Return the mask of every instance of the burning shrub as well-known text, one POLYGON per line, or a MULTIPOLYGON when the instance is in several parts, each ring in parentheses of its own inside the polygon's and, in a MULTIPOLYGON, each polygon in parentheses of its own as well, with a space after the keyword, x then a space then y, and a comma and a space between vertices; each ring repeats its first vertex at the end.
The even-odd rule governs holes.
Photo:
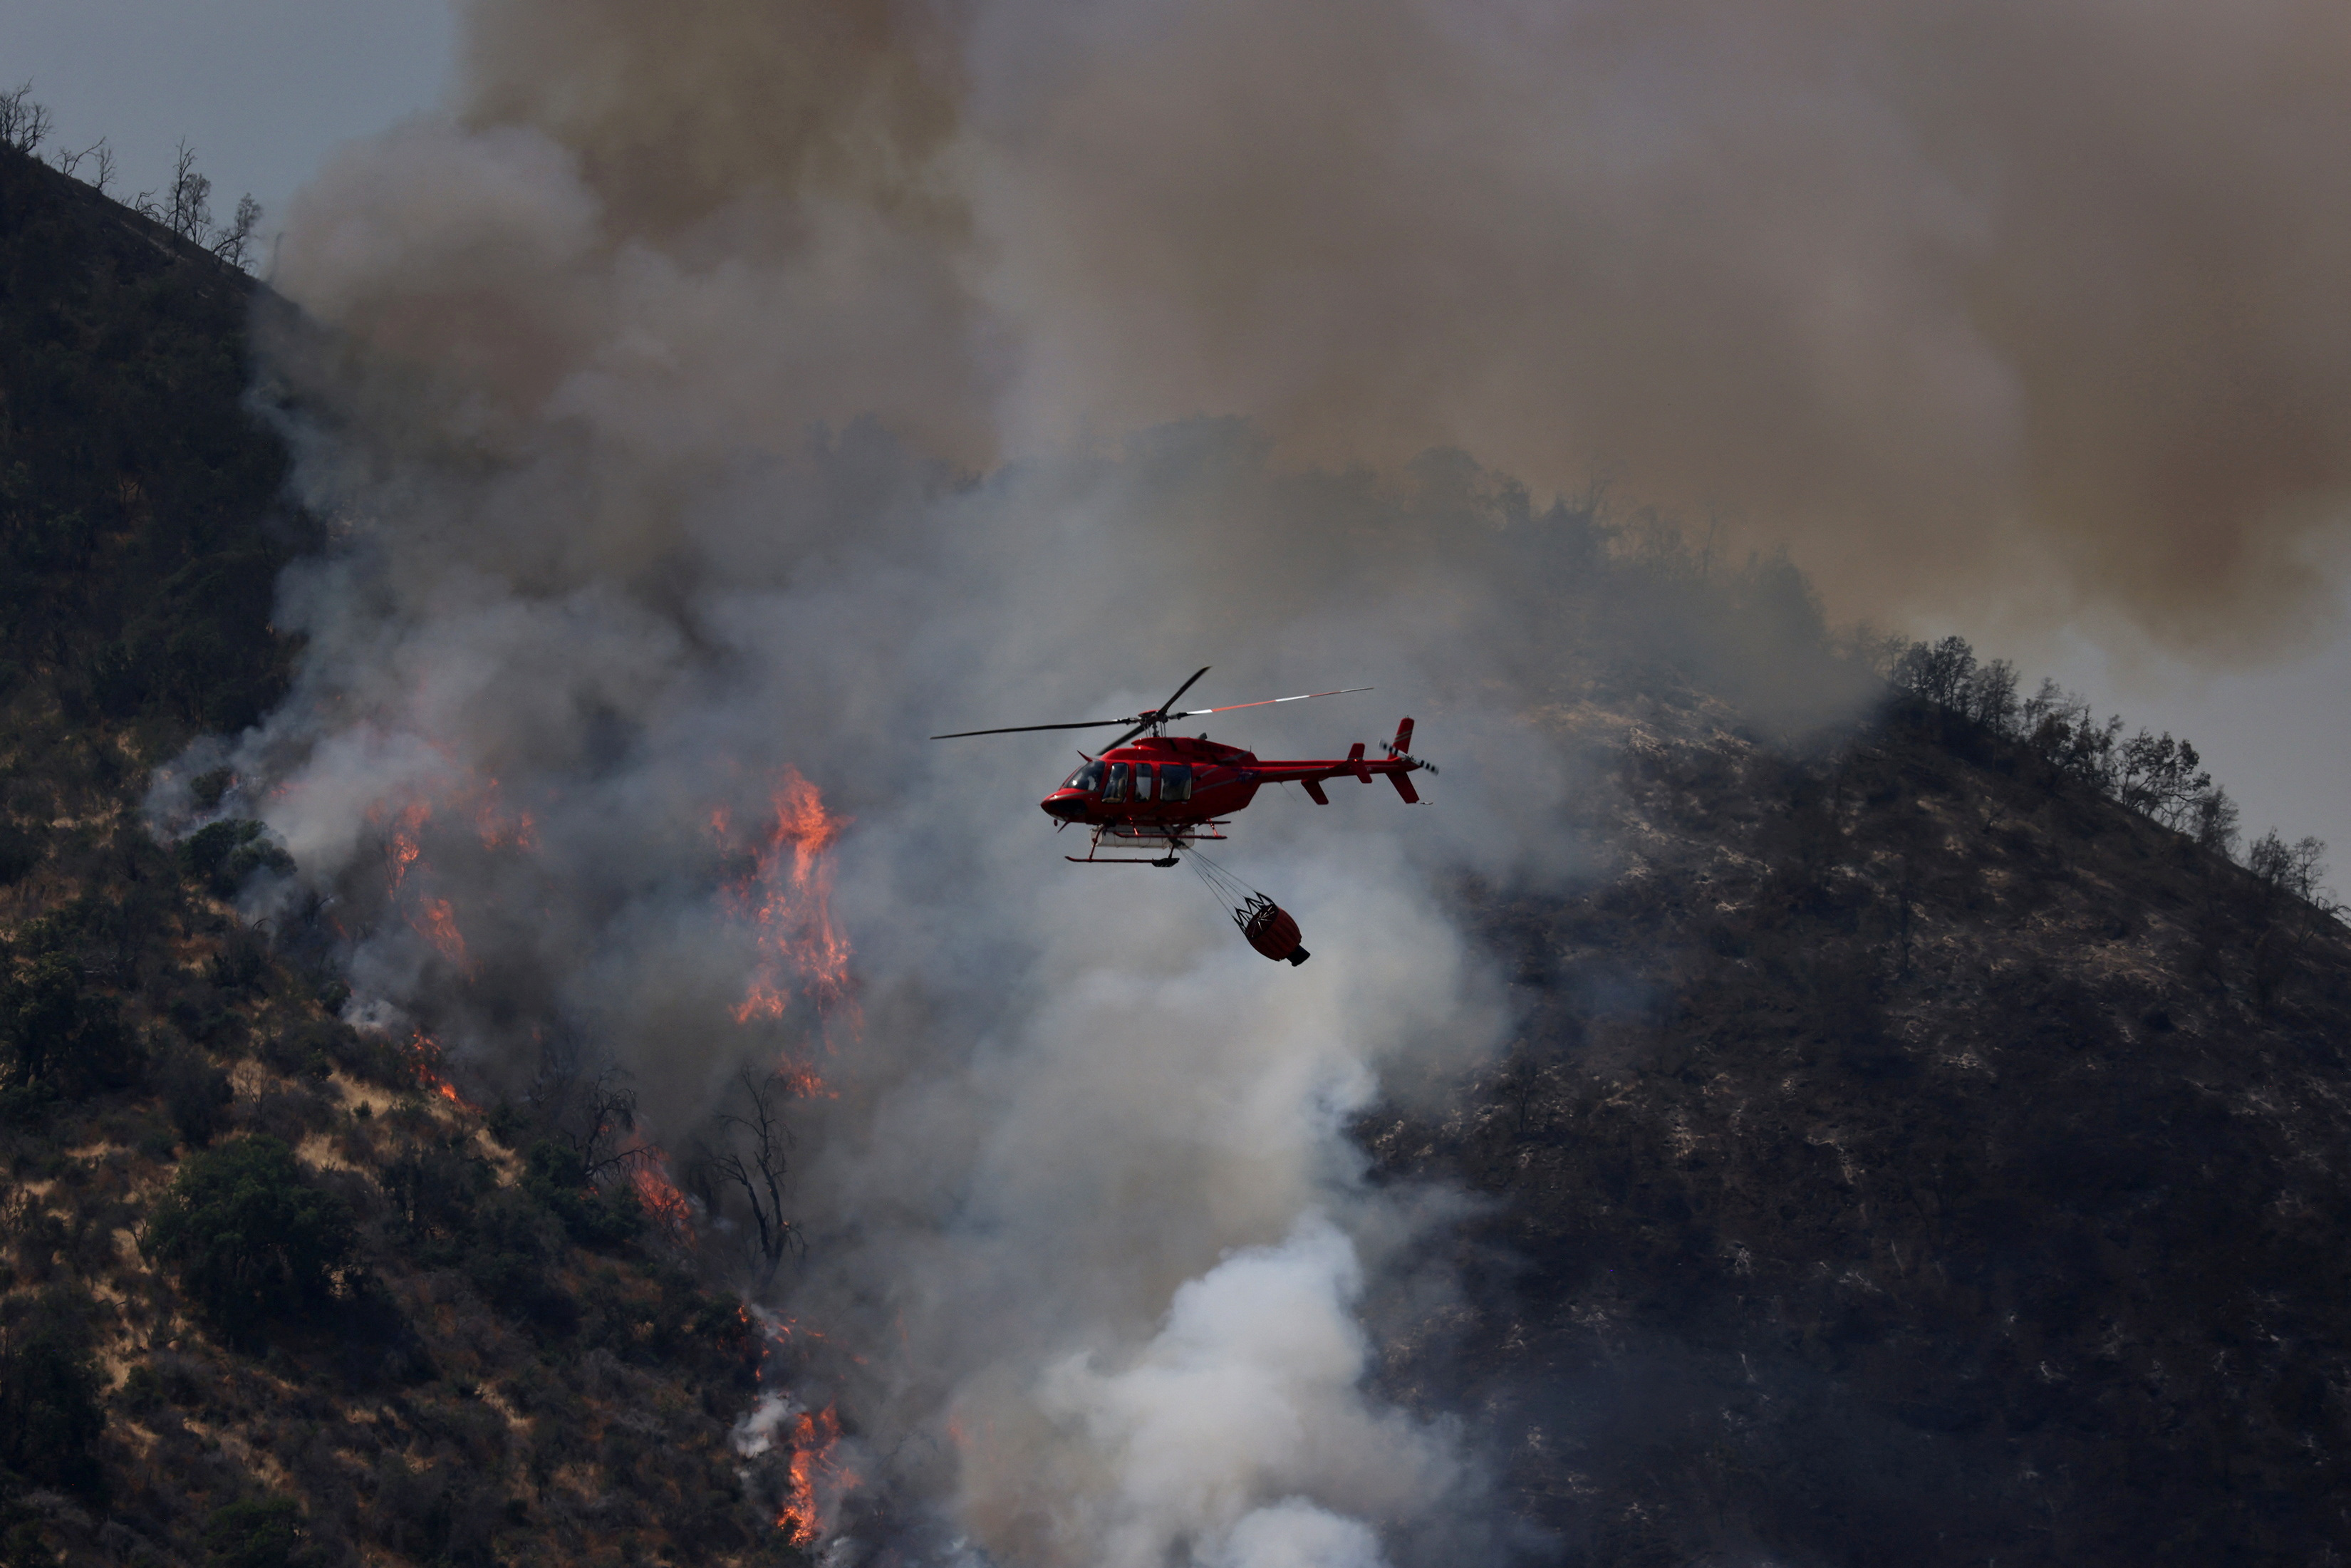
POLYGON ((312 1313, 332 1302, 353 1266, 353 1222, 347 1204, 308 1185, 289 1148, 277 1138, 254 1135, 191 1156, 155 1208, 140 1243, 150 1257, 176 1269, 183 1286, 214 1332, 232 1343, 252 1345, 265 1322, 312 1313))

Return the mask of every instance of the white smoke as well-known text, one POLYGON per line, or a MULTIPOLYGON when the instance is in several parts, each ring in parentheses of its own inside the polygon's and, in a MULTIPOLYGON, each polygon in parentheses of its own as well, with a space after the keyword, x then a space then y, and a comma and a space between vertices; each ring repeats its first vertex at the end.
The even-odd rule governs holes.
MULTIPOLYGON (((341 945, 360 1015, 431 1032, 484 1092, 523 1093, 556 1048, 632 1071, 653 1137, 682 1149, 742 1064, 810 1063, 834 1095, 797 1103, 793 1212, 810 1245, 779 1280, 780 1306, 838 1348, 740 1433, 748 1457, 796 1410, 835 1397, 903 1517, 936 1516, 1004 1563, 1380 1562, 1377 1530, 1441 1511, 1467 1459, 1363 1392, 1359 1247, 1376 1261, 1415 1234, 1411 1204, 1365 1192, 1346 1129, 1394 1061, 1468 1061, 1502 1028, 1494 986, 1447 916, 1441 889, 1462 868, 1558 874, 1578 852, 1558 820, 1577 774, 1492 682, 1491 562, 1464 545, 1510 520, 1491 494, 1282 474, 1244 427, 1202 423, 965 481, 872 427, 805 434, 769 358, 813 306, 794 297, 802 252, 696 255, 615 234, 570 154, 529 132, 434 125, 356 150, 297 209, 283 281, 312 319, 281 328, 271 364, 295 398, 300 485, 339 543, 287 576, 279 615, 308 638, 293 697, 227 757, 241 780, 226 809, 262 816, 299 862, 272 913, 341 945), (1269 791, 1217 856, 1296 913, 1317 956, 1303 969, 1266 964, 1187 873, 1073 867, 1035 802, 1073 759, 1055 735, 929 744, 934 730, 1132 713, 1204 661, 1217 666, 1200 698, 1230 701, 1350 683, 1379 691, 1217 728, 1269 754, 1336 754, 1417 716, 1422 747, 1458 763, 1409 810, 1386 789, 1343 787, 1331 808, 1269 791), (861 1019, 820 1013, 802 976, 780 1018, 737 1018, 762 955, 733 893, 789 768, 843 818, 834 910, 855 950, 861 1019)), ((205 753, 157 791, 161 814, 185 808, 184 778, 205 753)))
POLYGON ((1369 1408, 1358 1389, 1368 1350, 1351 1312, 1363 1281, 1351 1242, 1319 1215, 1309 1213, 1280 1245, 1240 1251, 1177 1290, 1164 1327, 1128 1365, 1105 1373, 1092 1356, 1079 1356, 1048 1371, 1040 1404, 1047 1416, 1079 1424, 1116 1481, 1100 1528, 1105 1568, 1149 1568, 1188 1542, 1197 1560, 1222 1568, 1365 1568, 1384 1562, 1374 1531, 1346 1513, 1415 1515, 1443 1491, 1453 1461, 1440 1445, 1395 1414, 1369 1408), (1337 1506, 1339 1514, 1307 1500, 1308 1493, 1337 1506))
MULTIPOLYGON (((225 755, 240 780, 225 809, 263 817, 299 864, 271 913, 340 952, 366 1015, 432 1032, 486 1092, 524 1093, 549 1060, 628 1067, 656 1138, 683 1148, 746 1064, 803 1063, 826 1088, 794 1105, 793 1213, 810 1244, 775 1303, 841 1352, 810 1371, 882 1463, 864 1483, 1008 1564, 1367 1565, 1470 1496, 1473 1467, 1446 1427, 1413 1422, 1364 1391, 1369 1352, 1353 1315, 1371 1275, 1426 1233, 1425 1197, 1369 1190, 1346 1129, 1395 1074, 1474 1060, 1504 1032, 1499 987, 1451 913, 1462 877, 1558 883, 1584 852, 1568 812, 1593 783, 1562 741, 1557 589, 1576 582, 1578 539, 1458 453, 1383 475, 1288 468, 1238 420, 1102 431, 973 473, 1049 382, 1070 339, 1000 308, 1008 251, 981 266, 969 209, 1006 171, 937 112, 940 39, 896 37, 893 8, 716 4, 672 16, 618 0, 551 8, 518 0, 478 8, 471 108, 349 150, 293 207, 277 282, 305 315, 270 328, 265 378, 298 446, 297 486, 336 542, 287 576, 278 616, 307 639, 293 695, 225 755), (1034 803, 1073 760, 1068 735, 927 743, 933 732, 1133 714, 1207 662, 1203 705, 1367 684, 1377 692, 1216 727, 1266 755, 1336 756, 1415 716, 1420 749, 1449 764, 1421 809, 1343 783, 1329 808, 1269 790, 1214 852, 1297 915, 1315 957, 1302 969, 1265 963, 1185 873, 1075 867, 1034 803), (853 998, 793 969, 773 1017, 746 1007, 767 953, 740 897, 798 778, 840 818, 834 911, 856 954, 853 998)), ((186 820, 186 776, 224 758, 208 748, 158 786, 159 818, 186 820)), ((789 1407, 772 1388, 741 1441, 770 1445, 789 1407)))

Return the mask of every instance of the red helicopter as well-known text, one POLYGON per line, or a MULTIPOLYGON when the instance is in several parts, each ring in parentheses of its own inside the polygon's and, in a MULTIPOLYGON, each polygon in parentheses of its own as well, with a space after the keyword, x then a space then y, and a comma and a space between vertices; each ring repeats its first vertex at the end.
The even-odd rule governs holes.
MULTIPOLYGON (((1352 688, 1195 710, 1176 710, 1174 706, 1210 668, 1204 665, 1157 708, 1118 719, 1016 727, 933 736, 932 739, 1088 727, 1131 727, 1098 756, 1089 758, 1040 804, 1061 827, 1082 822, 1092 829, 1088 856, 1065 856, 1072 862, 1176 866, 1179 850, 1193 849, 1202 841, 1223 841, 1230 816, 1248 807, 1261 785, 1296 781, 1317 805, 1330 804, 1322 782, 1345 775, 1365 783, 1384 774, 1407 804, 1420 800, 1407 774, 1436 767, 1409 755, 1414 720, 1405 716, 1380 758, 1369 758, 1361 741, 1342 759, 1263 760, 1249 751, 1196 737, 1165 735, 1174 721, 1212 714, 1370 690, 1352 688), (1165 850, 1160 855, 1102 855, 1105 847, 1165 850)), ((1262 894, 1233 883, 1249 895, 1234 914, 1253 946, 1268 956, 1304 962, 1295 923, 1262 894)), ((1233 880, 1217 869, 1212 885, 1233 880)))

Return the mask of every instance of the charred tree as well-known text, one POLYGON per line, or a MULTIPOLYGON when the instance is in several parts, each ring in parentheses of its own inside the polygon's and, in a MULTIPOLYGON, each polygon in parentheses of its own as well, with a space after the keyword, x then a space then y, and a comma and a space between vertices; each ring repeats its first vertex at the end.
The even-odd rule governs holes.
POLYGON ((778 1076, 760 1078, 746 1067, 737 1080, 745 1113, 725 1111, 716 1118, 721 1142, 701 1147, 697 1160, 708 1202, 717 1196, 710 1183, 722 1182, 739 1191, 751 1215, 757 1259, 757 1289, 763 1290, 771 1282, 786 1253, 799 1242, 797 1228, 785 1216, 784 1198, 789 1137, 779 1114, 789 1093, 789 1086, 778 1076))

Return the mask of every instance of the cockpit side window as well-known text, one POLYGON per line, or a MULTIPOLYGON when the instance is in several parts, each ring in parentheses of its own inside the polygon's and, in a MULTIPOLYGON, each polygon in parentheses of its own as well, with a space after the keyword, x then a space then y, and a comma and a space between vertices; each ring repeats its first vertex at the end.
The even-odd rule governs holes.
POLYGON ((1129 765, 1123 762, 1115 762, 1108 765, 1107 780, 1102 797, 1105 803, 1122 802, 1126 799, 1130 772, 1129 765))

